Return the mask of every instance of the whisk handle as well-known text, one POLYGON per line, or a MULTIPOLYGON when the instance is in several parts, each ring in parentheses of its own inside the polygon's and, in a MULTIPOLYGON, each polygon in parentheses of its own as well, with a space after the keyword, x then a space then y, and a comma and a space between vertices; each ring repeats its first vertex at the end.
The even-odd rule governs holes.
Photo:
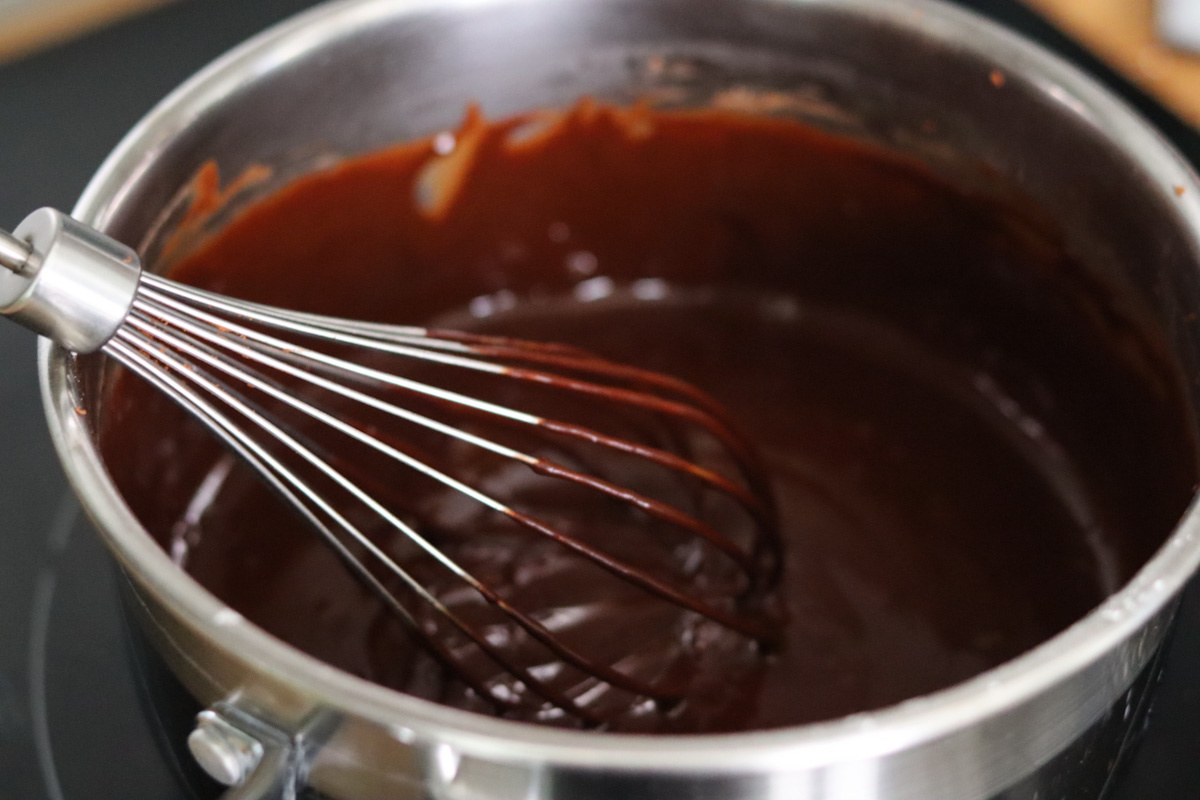
POLYGON ((0 266, 18 275, 25 273, 32 267, 31 258, 33 254, 32 247, 26 242, 0 229, 0 266))
POLYGON ((0 292, 0 312, 26 327, 77 353, 94 352, 110 339, 124 321, 136 295, 141 269, 139 259, 133 250, 60 212, 45 207, 31 214, 10 234, 0 231, 0 292))

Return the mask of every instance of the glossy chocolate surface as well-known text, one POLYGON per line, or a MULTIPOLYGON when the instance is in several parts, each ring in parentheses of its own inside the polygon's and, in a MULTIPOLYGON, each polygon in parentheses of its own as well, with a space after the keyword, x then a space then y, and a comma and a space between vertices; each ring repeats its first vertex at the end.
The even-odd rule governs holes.
MULTIPOLYGON (((1160 339, 1131 320, 1126 300, 1073 258, 1052 226, 1033 211, 960 191, 915 162, 793 123, 724 113, 608 109, 585 103, 569 113, 540 112, 492 124, 471 113, 460 131, 342 162, 258 201, 173 263, 171 277, 246 299, 349 317, 479 331, 578 344, 604 356, 685 378, 721 400, 759 450, 774 483, 786 552, 779 602, 787 622, 778 651, 748 660, 742 648, 688 642, 665 645, 664 659, 689 654, 693 693, 676 707, 631 710, 613 729, 694 732, 778 727, 875 708, 951 685, 1023 652, 1071 624, 1126 580, 1167 535, 1191 495, 1197 467, 1178 382, 1160 339)), ((415 651, 404 629, 309 532, 175 409, 133 378, 121 376, 101 423, 106 457, 122 491, 148 528, 210 590, 278 637, 353 673, 418 695, 486 712, 489 707, 415 651)), ((624 595, 589 609, 581 625, 598 635, 656 635, 655 615, 624 595)), ((530 554, 486 551, 475 562, 509 576, 530 554)), ((413 504, 442 502, 406 477, 391 484, 413 504)), ((555 557, 537 554, 553 578, 555 557)))

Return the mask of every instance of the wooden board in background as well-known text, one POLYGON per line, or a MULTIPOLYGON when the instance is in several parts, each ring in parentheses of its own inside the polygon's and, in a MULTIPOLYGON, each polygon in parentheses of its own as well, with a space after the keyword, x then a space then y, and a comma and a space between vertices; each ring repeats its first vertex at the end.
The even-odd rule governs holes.
POLYGON ((1194 125, 1200 126, 1200 56, 1174 50, 1159 41, 1155 29, 1153 0, 1025 0, 1025 2, 1110 63, 1194 125))
POLYGON ((21 3, 6 3, 0 9, 0 62, 12 59, 145 9, 164 3, 169 0, 27 0, 21 3))

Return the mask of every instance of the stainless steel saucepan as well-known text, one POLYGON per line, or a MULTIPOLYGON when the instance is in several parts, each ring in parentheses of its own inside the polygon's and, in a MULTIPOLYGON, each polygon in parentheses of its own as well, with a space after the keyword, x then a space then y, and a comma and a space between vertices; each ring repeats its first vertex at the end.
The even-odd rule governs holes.
MULTIPOLYGON (((1145 122, 1078 70, 996 25, 939 3, 880 0, 342 0, 311 11, 255 38, 207 68, 160 104, 129 134, 98 172, 74 212, 80 220, 139 248, 151 268, 191 178, 210 159, 230 178, 253 164, 270 166, 276 183, 333 159, 455 126, 469 101, 495 116, 535 107, 567 106, 580 96, 678 107, 738 103, 749 110, 787 114, 914 153, 944 172, 1003 179, 1059 219, 1071 241, 1160 326, 1185 374, 1200 368, 1200 186, 1187 166, 1145 122)), ((129 511, 103 468, 91 426, 102 412, 104 363, 73 356, 43 341, 40 357, 43 392, 53 438, 73 485, 126 576, 137 617, 172 668, 207 710, 190 742, 208 771, 232 786, 228 798, 283 796, 305 782, 334 798, 580 798, 787 798, 791 800, 957 800, 1080 796, 1065 777, 1099 765, 1089 742, 1123 725, 1128 692, 1160 646, 1181 589, 1200 561, 1200 517, 1193 509, 1131 583, 1067 631, 1013 661, 957 686, 894 707, 816 725, 744 734, 652 737, 561 731, 477 716, 408 697, 336 670, 276 640, 226 607, 175 566, 129 511)))

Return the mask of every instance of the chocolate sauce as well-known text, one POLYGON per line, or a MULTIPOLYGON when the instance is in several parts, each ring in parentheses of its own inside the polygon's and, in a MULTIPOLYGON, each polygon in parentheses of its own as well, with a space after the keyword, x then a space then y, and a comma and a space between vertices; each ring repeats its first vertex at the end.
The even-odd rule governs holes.
MULTIPOLYGON (((658 112, 583 104, 568 113, 538 112, 491 124, 472 112, 459 131, 342 162, 257 201, 175 261, 170 277, 239 297, 301 310, 578 344, 602 356, 687 379, 722 402, 761 454, 778 500, 785 554, 778 598, 786 623, 782 644, 767 657, 734 645, 707 627, 689 629, 689 699, 672 707, 634 707, 610 726, 613 730, 696 732, 778 727, 873 709, 954 684, 1023 652, 1068 626, 1126 581, 1167 536, 1191 495, 1197 468, 1179 384, 1163 342, 1124 311, 1130 301, 1100 281, 1064 247, 1052 224, 1017 204, 973 196, 904 157, 789 122, 710 111, 658 112)), ((211 591, 273 634, 345 670, 420 696, 487 713, 493 709, 414 647, 411 636, 257 480, 166 401, 131 376, 120 377, 102 418, 103 450, 116 480, 135 512, 173 555, 211 591)), ((550 549, 531 549, 474 517, 447 546, 520 597, 552 597, 557 583, 583 580, 550 549)), ((617 590, 581 612, 578 630, 619 642, 677 630, 633 594, 617 590)), ((453 515, 454 501, 412 477, 389 477, 393 489, 433 517, 453 515)), ((663 640, 662 658, 676 660, 683 646, 663 640)))

